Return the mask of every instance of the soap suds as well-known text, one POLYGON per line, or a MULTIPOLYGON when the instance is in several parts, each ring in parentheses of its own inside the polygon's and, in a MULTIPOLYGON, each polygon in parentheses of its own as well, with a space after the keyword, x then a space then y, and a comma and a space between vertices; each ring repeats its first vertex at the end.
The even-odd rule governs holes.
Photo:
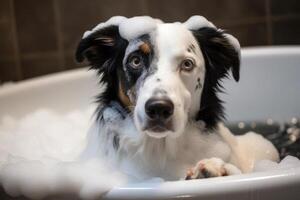
POLYGON ((234 47, 237 52, 239 52, 239 58, 240 56, 240 49, 241 49, 239 41, 233 36, 229 34, 225 33, 227 34, 224 34, 225 36, 233 47, 234 47))
POLYGON ((184 21, 184 25, 190 30, 197 30, 204 27, 216 28, 214 24, 207 20, 205 17, 196 15, 191 17, 185 22, 184 21))
POLYGON ((105 22, 99 24, 90 31, 86 31, 83 35, 83 38, 85 38, 89 36, 91 34, 106 27, 111 26, 117 26, 122 22, 126 20, 128 18, 121 16, 113 16, 115 17, 111 17, 110 19, 105 22))
POLYGON ((126 181, 125 177, 100 157, 82 160, 78 159, 86 145, 86 137, 92 121, 91 117, 94 109, 92 108, 82 111, 75 110, 63 115, 58 114, 53 111, 46 109, 40 109, 17 120, 10 116, 5 116, 0 119, 0 186, 10 195, 14 197, 22 195, 31 199, 41 199, 49 195, 68 194, 77 196, 83 199, 94 199, 101 196, 114 186, 117 186, 126 181))
MULTIPOLYGON (((6 193, 14 197, 22 195, 31 199, 41 199, 48 196, 67 194, 74 195, 82 199, 97 199, 114 187, 119 186, 124 186, 128 181, 128 177, 121 173, 99 155, 83 159, 78 159, 88 139, 87 134, 90 125, 92 113, 92 109, 81 111, 76 110, 63 115, 58 114, 51 110, 43 109, 32 113, 18 120, 8 116, 3 117, 0 121, 0 183, 6 193)), ((279 163, 264 160, 257 163, 254 170, 258 172, 264 171, 288 169, 300 167, 300 160, 294 157, 288 156, 279 163)), ((150 185, 155 187, 155 183, 160 184, 163 180, 159 178, 149 181, 150 185)))
POLYGON ((128 40, 128 41, 136 38, 143 35, 151 32, 156 29, 157 23, 160 22, 148 16, 139 16, 141 17, 136 17, 130 18, 122 22, 119 26, 119 30, 121 37, 122 37, 128 40))
POLYGON ((300 167, 300 161, 298 158, 291 156, 287 156, 279 163, 278 163, 268 160, 262 160, 256 163, 254 170, 254 172, 267 171, 279 170, 290 169, 300 167))
MULTIPOLYGON (((205 17, 196 15, 191 17, 183 24, 190 30, 197 30, 201 28, 208 27, 212 28, 217 29, 215 25, 211 22, 206 19, 205 17)), ((238 52, 240 52, 240 45, 237 39, 233 36, 229 34, 225 34, 225 36, 236 50, 238 52)))
POLYGON ((155 29, 157 24, 162 22, 161 20, 152 18, 148 16, 141 16, 129 18, 124 17, 120 16, 116 16, 111 18, 105 22, 99 24, 90 31, 86 31, 83 36, 84 39, 93 33, 111 25, 119 26, 119 32, 121 36, 122 37, 128 41, 138 37, 145 34, 149 33, 155 29))
MULTIPOLYGON (((121 37, 129 41, 134 39, 145 34, 149 34, 155 30, 158 24, 164 23, 160 20, 147 16, 140 16, 129 18, 124 17, 120 16, 116 16, 111 18, 105 22, 99 24, 90 31, 86 31, 83 36, 83 38, 89 37, 89 35, 106 27, 113 25, 119 26, 119 32, 121 37)), ((202 16, 196 15, 191 17, 186 21, 182 24, 186 26, 190 30, 197 30, 204 27, 208 27, 212 28, 217 29, 215 25, 202 16)), ((240 44, 236 38, 229 34, 225 34, 230 42, 239 53, 240 51, 240 44)), ((180 23, 179 21, 174 23, 180 23)))
POLYGON ((85 161, 80 161, 64 162, 57 160, 44 158, 38 161, 15 158, 16 161, 7 163, 2 166, 0 172, 0 180, 5 191, 11 196, 16 197, 23 195, 28 198, 33 199, 41 199, 50 195, 52 196, 62 194, 76 195, 82 199, 95 199, 100 197, 113 187, 118 186, 126 182, 126 178, 111 166, 99 158, 85 161))
MULTIPOLYGON (((87 133, 92 121, 91 116, 94 109, 90 109, 83 111, 75 111, 62 115, 46 109, 42 109, 32 113, 18 120, 10 116, 6 116, 0 119, 0 184, 9 195, 14 196, 18 196, 23 195, 29 198, 36 199, 40 199, 49 195, 53 195, 63 193, 69 193, 84 199, 92 199, 97 198, 115 186, 121 185, 127 182, 126 177, 111 166, 102 158, 98 156, 85 157, 85 160, 79 158, 87 143, 87 133)), ((91 34, 104 28, 112 25, 119 26, 120 35, 128 41, 153 31, 162 21, 145 16, 129 18, 118 16, 110 18, 108 21, 99 24, 90 31, 84 33, 83 38, 87 37, 91 34)), ((299 159, 289 156, 279 163, 263 160, 257 163, 254 167, 255 171, 266 171, 291 168, 300 167, 300 163, 299 159)), ((205 27, 217 28, 202 16, 194 16, 183 23, 189 30, 196 30, 205 27)), ((239 41, 232 36, 226 33, 226 36, 238 52, 240 49, 239 41)), ((91 136, 95 136, 95 142, 98 136, 95 130, 91 136)), ((91 148, 99 148, 91 142, 91 148)))
MULTIPOLYGON (((159 19, 157 19, 147 16, 140 16, 129 18, 124 17, 120 16, 116 16, 111 18, 105 22, 99 24, 91 30, 84 33, 83 38, 85 38, 89 36, 89 35, 106 27, 113 25, 119 26, 119 31, 121 36, 128 41, 136 38, 142 35, 150 33, 154 30, 156 29, 157 24, 160 24, 164 22, 159 19)), ((197 30, 201 28, 206 27, 216 28, 214 24, 207 20, 205 17, 196 15, 191 17, 185 22, 183 24, 190 30, 197 30)), ((239 45, 236 39, 234 38, 232 43, 236 45, 235 46, 238 50, 239 45)), ((231 41, 232 37, 228 37, 231 41)), ((181 23, 179 22, 174 22, 177 23, 181 23)))
POLYGON ((85 146, 84 142, 85 135, 88 131, 93 110, 89 109, 84 111, 79 111, 75 110, 64 115, 61 115, 50 110, 44 109, 40 109, 30 114, 29 114, 18 120, 17 120, 10 116, 5 116, 0 119, 0 160, 4 160, 8 156, 7 151, 11 155, 15 155, 20 156, 26 159, 39 159, 46 156, 65 161, 71 160, 75 159, 85 146))

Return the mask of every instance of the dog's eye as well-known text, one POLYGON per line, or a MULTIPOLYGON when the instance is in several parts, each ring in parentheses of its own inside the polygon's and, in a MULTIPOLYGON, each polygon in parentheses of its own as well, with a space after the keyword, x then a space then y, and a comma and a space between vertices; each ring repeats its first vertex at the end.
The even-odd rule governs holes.
POLYGON ((183 60, 180 67, 181 67, 181 70, 188 71, 192 71, 195 65, 193 60, 191 59, 187 59, 183 60))
POLYGON ((128 63, 131 68, 135 69, 139 69, 142 65, 142 58, 139 56, 133 56, 129 58, 128 63))

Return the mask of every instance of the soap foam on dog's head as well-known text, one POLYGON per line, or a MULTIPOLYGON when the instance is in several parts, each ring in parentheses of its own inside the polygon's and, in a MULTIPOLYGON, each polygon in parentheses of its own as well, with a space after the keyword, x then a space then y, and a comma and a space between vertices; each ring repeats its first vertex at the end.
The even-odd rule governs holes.
MULTIPOLYGON (((163 21, 147 16, 140 16, 128 18, 121 16, 114 16, 105 22, 101 23, 96 26, 91 30, 84 32, 83 38, 87 37, 91 34, 104 28, 112 25, 119 26, 119 31, 121 36, 128 41, 138 37, 152 32, 156 28, 157 24, 163 23, 163 21)), ((196 15, 191 17, 183 23, 189 30, 197 30, 204 27, 208 27, 217 29, 213 23, 209 21, 203 16, 196 15)), ((238 51, 240 50, 240 45, 237 39, 231 35, 227 34, 229 39, 238 51)))
POLYGON ((108 27, 112 25, 119 26, 119 31, 121 36, 128 41, 138 37, 145 34, 149 33, 155 29, 157 24, 158 23, 162 23, 160 20, 152 18, 148 16, 141 16, 129 18, 124 17, 120 16, 116 16, 111 18, 105 22, 99 24, 90 31, 86 31, 83 36, 83 38, 85 38, 89 36, 89 35, 106 27, 108 27))

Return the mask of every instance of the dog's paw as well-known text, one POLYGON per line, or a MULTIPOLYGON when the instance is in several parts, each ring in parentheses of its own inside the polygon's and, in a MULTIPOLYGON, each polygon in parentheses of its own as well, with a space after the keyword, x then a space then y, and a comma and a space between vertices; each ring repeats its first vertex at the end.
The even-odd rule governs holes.
POLYGON ((198 162, 195 167, 192 168, 187 171, 185 180, 196 179, 225 176, 236 174, 241 174, 241 171, 235 166, 231 164, 227 163, 226 163, 222 160, 218 158, 212 158, 208 159, 204 159, 198 162))

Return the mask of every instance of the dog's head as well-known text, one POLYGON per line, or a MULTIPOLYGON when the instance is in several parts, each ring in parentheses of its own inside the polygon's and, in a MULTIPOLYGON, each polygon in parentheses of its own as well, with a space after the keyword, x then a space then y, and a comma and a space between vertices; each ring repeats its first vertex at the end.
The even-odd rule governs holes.
POLYGON ((105 83, 107 87, 100 97, 100 102, 104 106, 112 101, 118 101, 129 112, 133 112, 134 121, 138 130, 153 137, 159 138, 167 136, 176 137, 183 132, 188 121, 195 121, 202 120, 208 129, 214 128, 216 124, 223 116, 223 110, 222 103, 217 94, 221 86, 220 80, 228 75, 228 71, 232 71, 234 79, 239 80, 240 51, 238 41, 232 36, 218 29, 204 18, 199 16, 194 16, 184 23, 165 23, 149 17, 139 17, 131 18, 115 17, 104 23, 99 25, 90 32, 86 33, 78 47, 76 57, 78 61, 88 60, 93 68, 98 70, 101 75, 101 81, 105 83))

